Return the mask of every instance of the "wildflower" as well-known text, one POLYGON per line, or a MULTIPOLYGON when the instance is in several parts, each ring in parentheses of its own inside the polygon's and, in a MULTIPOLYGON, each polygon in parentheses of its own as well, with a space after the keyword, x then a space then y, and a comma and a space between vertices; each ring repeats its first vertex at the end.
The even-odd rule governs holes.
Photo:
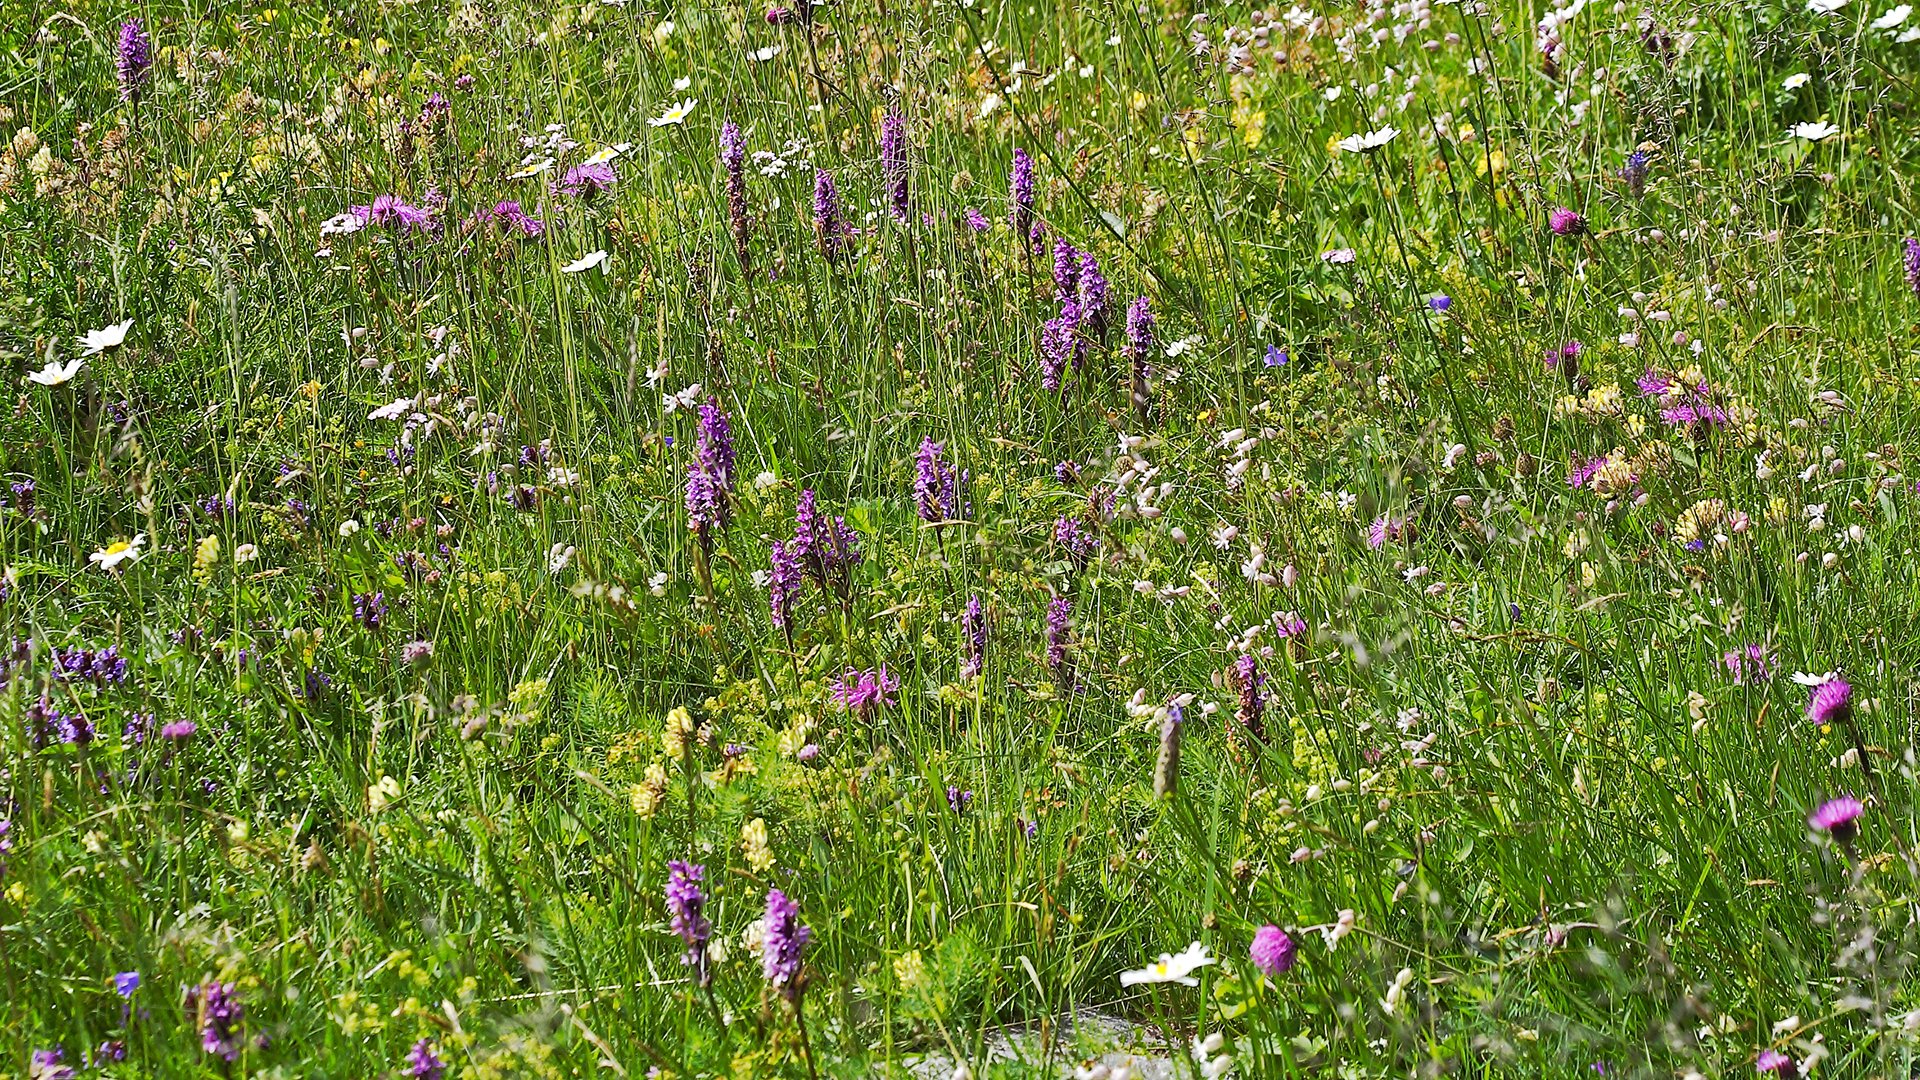
POLYGON ((1323 262, 1332 265, 1345 265, 1353 263, 1357 256, 1355 250, 1351 248, 1340 248, 1329 250, 1321 253, 1320 257, 1323 262))
POLYGON ((778 888, 770 888, 767 897, 762 953, 763 973, 770 984, 781 991, 792 1001, 797 1001, 801 988, 799 980, 804 951, 811 937, 811 929, 799 923, 797 906, 778 888))
POLYGON ((1354 134, 1341 139, 1338 144, 1340 150, 1350 153, 1372 154, 1382 148, 1394 139, 1399 133, 1396 128, 1389 126, 1363 134, 1354 134))
POLYGON ((1549 229, 1557 236, 1574 237, 1583 234, 1587 228, 1586 219, 1576 211, 1565 207, 1559 207, 1551 211, 1548 218, 1549 229))
POLYGON ((1290 361, 1290 355, 1284 350, 1280 349, 1277 345, 1269 344, 1266 348, 1263 358, 1264 367, 1273 368, 1286 366, 1290 361))
POLYGON ((151 66, 151 40, 138 19, 123 21, 119 35, 116 62, 116 68, 121 100, 128 102, 135 102, 149 78, 151 66))
POLYGON ((916 459, 915 499, 917 513, 921 520, 936 525, 965 516, 966 508, 961 505, 959 490, 966 480, 965 472, 956 472, 944 459, 944 445, 924 437, 916 459))
POLYGON ((177 720, 162 726, 159 732, 161 738, 170 742, 183 742, 192 737, 196 731, 196 725, 194 721, 188 720, 177 720))
POLYGON ((355 593, 351 599, 354 619, 370 631, 377 631, 383 626, 387 611, 387 606, 383 590, 370 593, 355 593))
POLYGON ((1904 242, 1903 264, 1906 281, 1916 296, 1920 296, 1920 240, 1908 237, 1904 242))
POLYGON ((970 809, 974 796, 972 790, 965 790, 953 785, 948 785, 945 790, 946 799, 952 812, 956 814, 964 814, 970 809))
POLYGON ((491 210, 486 212, 486 216, 529 239, 536 239, 544 234, 546 227, 545 222, 527 214, 518 201, 506 200, 495 205, 491 210))
POLYGON ((1076 361, 1079 353, 1079 338, 1077 332, 1079 320, 1077 300, 1069 299, 1063 302, 1061 314, 1044 324, 1040 341, 1042 388, 1050 393, 1062 389, 1062 376, 1070 363, 1076 361))
POLYGON ((1231 681, 1238 695, 1235 719, 1239 727, 1249 732, 1257 739, 1264 740, 1264 713, 1267 703, 1261 689, 1266 678, 1259 669, 1256 659, 1250 654, 1244 654, 1233 664, 1230 674, 1231 681))
POLYGON ((412 1080, 442 1080, 446 1070, 446 1065, 436 1054, 430 1041, 426 1039, 421 1039, 415 1043, 405 1058, 405 1075, 412 1080))
POLYGON ((439 227, 433 211, 407 202, 396 195, 390 193, 378 196, 370 204, 350 206, 346 213, 359 222, 359 228, 378 225, 403 233, 431 232, 439 227))
POLYGON ((1814 830, 1827 833, 1843 844, 1850 842, 1857 832, 1859 819, 1863 816, 1865 807, 1856 797, 1842 796, 1827 801, 1818 806, 1809 816, 1808 823, 1814 830))
POLYGON ((557 190, 571 196, 590 200, 612 187, 616 182, 616 174, 610 161, 589 161, 569 168, 555 186, 557 190))
POLYGON ((189 992, 189 1007, 196 1012, 199 1020, 203 1050, 230 1062, 238 1058, 240 1049, 239 1028, 244 1016, 244 1006, 237 1000, 233 983, 208 982, 189 992))
POLYGON ((785 544, 777 540, 770 544, 769 591, 773 626, 785 629, 789 624, 793 596, 803 583, 803 569, 800 561, 785 544))
POLYGON ((421 663, 431 658, 434 654, 434 645, 431 640, 419 639, 405 643, 402 647, 402 659, 404 663, 411 664, 421 663))
POLYGON ((1086 338, 1096 342, 1104 342, 1106 336, 1110 288, 1101 271, 1097 258, 1089 253, 1080 253, 1077 277, 1077 313, 1078 327, 1086 338))
POLYGON ((756 817, 743 824, 741 846, 743 855, 751 868, 758 873, 765 873, 773 868, 775 860, 770 847, 768 830, 764 818, 756 817))
POLYGON ((1740 649, 1726 652, 1723 656, 1723 662, 1735 684, 1742 685, 1768 681, 1773 677, 1773 659, 1764 644, 1750 643, 1740 649))
POLYGON ((671 930, 682 938, 687 947, 682 963, 694 968, 696 981, 704 987, 710 980, 711 974, 707 964, 706 944, 712 933, 711 923, 703 914, 706 897, 700 885, 704 875, 704 866, 676 860, 669 863, 669 877, 665 892, 671 930))
POLYGON ((1148 299, 1142 296, 1132 301, 1127 310, 1125 354, 1129 365, 1131 384, 1131 398, 1136 414, 1144 424, 1150 402, 1148 385, 1149 369, 1147 361, 1153 350, 1155 321, 1148 299))
POLYGON ((899 688, 899 681, 883 664, 876 669, 863 671, 849 667, 830 687, 830 700, 863 721, 869 718, 881 708, 894 706, 895 700, 892 696, 899 688))
POLYGON ((814 224, 817 244, 822 255, 829 263, 837 263, 845 251, 847 227, 843 219, 840 199, 832 173, 824 169, 816 169, 814 193, 814 224))
POLYGON ((1836 675, 1811 687, 1806 713, 1807 719, 1814 724, 1823 726, 1839 722, 1843 723, 1850 718, 1851 710, 1850 702, 1851 688, 1847 682, 1836 675))
POLYGON ((608 252, 604 250, 597 250, 561 267, 561 272, 570 274, 579 273, 599 267, 603 267, 608 259, 608 252))
POLYGON ((1628 154, 1620 173, 1622 179, 1627 185, 1630 194, 1637 199, 1643 197, 1649 172, 1649 155, 1637 149, 1628 154))
POLYGON ((883 118, 881 126, 881 169, 892 217, 898 222, 906 222, 909 218, 909 167, 907 159, 905 125, 904 117, 896 111, 888 111, 883 118))
POLYGON ((1788 132, 1790 137, 1804 140, 1813 143, 1821 142, 1839 133, 1842 129, 1826 121, 1796 123, 1788 132))
POLYGON ((1800 1074, 1794 1060, 1780 1051, 1770 1049, 1761 1052, 1756 1059, 1755 1067, 1758 1074, 1773 1077, 1777 1080, 1793 1080, 1800 1074))
POLYGON ((1067 655, 1068 638, 1072 611, 1072 601, 1064 596, 1056 596, 1050 603, 1046 617, 1046 663, 1057 685, 1063 690, 1072 688, 1073 676, 1067 655))
POLYGON ((1167 799, 1177 791, 1180 757, 1180 745, 1184 720, 1182 708, 1176 703, 1168 705, 1161 726, 1159 750, 1157 755, 1154 776, 1154 791, 1156 799, 1167 799))
POLYGON ((83 357, 93 356, 118 347, 123 343, 135 320, 129 319, 122 322, 86 332, 79 341, 83 357))
POLYGON ((64 1050, 58 1046, 51 1049, 34 1050, 29 1056, 28 1069, 29 1080, 72 1080, 76 1075, 75 1070, 64 1064, 64 1050))
POLYGON ((975 233, 984 232, 991 228, 991 223, 977 208, 970 206, 963 209, 963 218, 969 230, 975 233))
POLYGON ((1266 925, 1256 931, 1250 947, 1250 958, 1256 968, 1269 978, 1284 974, 1293 966, 1296 960, 1297 946, 1290 936, 1278 926, 1266 925))
POLYGON ((1076 570, 1084 571, 1097 548, 1098 540, 1078 518, 1063 517, 1057 519, 1053 536, 1055 544, 1063 549, 1076 570))
POLYGON ((1431 310, 1438 312, 1446 312, 1450 307, 1452 302, 1451 297, 1445 294, 1439 294, 1429 298, 1428 305, 1431 310))
POLYGON ((126 971, 115 974, 112 981, 115 992, 124 998, 130 998, 141 984, 141 975, 136 971, 126 971))
POLYGON ((145 533, 135 535, 131 541, 119 540, 113 542, 103 549, 92 553, 89 557, 90 562, 97 565, 104 571, 114 571, 124 563, 136 562, 141 557, 145 539, 145 533))
POLYGON ((72 380, 81 370, 85 362, 84 358, 77 357, 68 361, 50 360, 45 367, 26 376, 27 381, 50 388, 62 385, 72 380))
POLYGON ((1076 297, 1079 274, 1081 269, 1081 252, 1065 239, 1061 238, 1056 240, 1053 251, 1053 276, 1056 300, 1063 304, 1076 297))
POLYGON ((1010 223, 1016 238, 1027 238, 1036 224, 1034 217, 1035 203, 1033 161, 1023 148, 1013 150, 1010 180, 1010 223))
POLYGON ((1146 984, 1177 983, 1188 986, 1198 986, 1198 980, 1192 973, 1215 963, 1216 959, 1209 955, 1205 945, 1197 941, 1192 943, 1181 954, 1173 955, 1163 953, 1156 962, 1142 969, 1123 972, 1120 976, 1120 982, 1123 987, 1146 984))
POLYGON ((736 253, 744 272, 750 265, 750 224, 747 214, 745 179, 745 163, 746 153, 744 137, 738 125, 728 120, 723 126, 720 138, 720 159, 726 174, 726 184, 730 224, 736 253))
POLYGON ((696 459, 686 482, 685 499, 690 528, 698 535, 703 547, 711 548, 713 526, 725 530, 731 522, 730 496, 733 488, 734 449, 728 417, 714 397, 699 407, 696 459))
POLYGON ((981 674, 984 666, 984 650, 986 643, 986 623, 978 595, 970 597, 963 616, 963 631, 967 641, 967 659, 962 663, 960 674, 963 679, 971 679, 981 674))
POLYGON ((669 106, 660 116, 647 120, 650 127, 678 126, 683 123, 697 105, 699 100, 690 98, 669 106))

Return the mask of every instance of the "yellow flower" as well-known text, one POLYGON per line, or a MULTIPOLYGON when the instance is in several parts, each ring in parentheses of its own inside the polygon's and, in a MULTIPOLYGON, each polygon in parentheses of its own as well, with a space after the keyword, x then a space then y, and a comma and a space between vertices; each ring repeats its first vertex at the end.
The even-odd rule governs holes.
POLYGON ((669 758, 677 759, 684 756, 689 742, 694 733, 694 727, 689 711, 682 705, 669 712, 662 735, 663 750, 669 758))
POLYGON ((742 851, 751 868, 758 873, 764 873, 772 868, 775 861, 768 844, 768 833, 766 825, 762 818, 757 817, 745 823, 742 828, 742 851))

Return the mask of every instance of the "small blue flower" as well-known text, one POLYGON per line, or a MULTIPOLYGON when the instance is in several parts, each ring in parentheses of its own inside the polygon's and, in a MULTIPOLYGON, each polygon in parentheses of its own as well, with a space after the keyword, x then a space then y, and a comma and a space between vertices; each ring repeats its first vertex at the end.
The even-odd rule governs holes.
POLYGON ((1274 345, 1270 345, 1265 349, 1264 360, 1265 366, 1270 368, 1283 366, 1288 364, 1290 358, 1287 352, 1274 345))
POLYGON ((1437 312, 1443 312, 1449 309, 1452 301, 1449 295, 1443 294, 1438 294, 1429 299, 1428 306, 1433 310, 1437 312))
POLYGON ((140 985, 142 976, 136 971, 124 971, 113 976, 113 985, 116 992, 123 997, 130 997, 140 985))

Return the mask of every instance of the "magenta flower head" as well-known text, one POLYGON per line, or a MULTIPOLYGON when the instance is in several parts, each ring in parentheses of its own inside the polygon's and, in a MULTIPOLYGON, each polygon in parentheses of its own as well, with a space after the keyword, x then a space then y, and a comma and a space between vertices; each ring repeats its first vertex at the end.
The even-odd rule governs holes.
POLYGON ((422 1039, 415 1043, 406 1057, 403 1075, 412 1080, 442 1080, 446 1070, 445 1062, 436 1055, 430 1040, 422 1039))
POLYGON ((862 720, 868 719, 882 707, 890 707, 896 703, 893 695, 899 688, 900 682, 883 664, 876 669, 864 671, 850 668, 830 685, 830 700, 862 720))
POLYGON ((1046 661, 1056 683, 1061 689, 1070 691, 1074 685, 1074 677, 1067 653, 1068 643, 1071 626, 1072 602, 1067 596, 1057 596, 1051 601, 1046 616, 1046 661))
POLYGON ((1836 676, 1812 688, 1806 712, 1807 719, 1818 725, 1825 725, 1837 722, 1843 723, 1850 719, 1851 711, 1850 701, 1851 687, 1846 681, 1836 676))
POLYGON ((587 162, 569 168, 557 185, 558 190, 568 195, 588 199, 595 197, 613 186, 616 181, 616 175, 610 162, 587 162))
POLYGON ((1555 235, 1570 237, 1579 236, 1587 230, 1587 221, 1581 214, 1569 208, 1559 207, 1550 212, 1548 219, 1549 228, 1555 235))
POLYGON ((1810 827, 1817 831, 1827 833, 1843 844, 1849 843, 1858 832, 1858 821, 1864 814, 1865 807, 1856 797, 1842 796, 1824 802, 1809 815, 1808 822, 1810 827))
POLYGON ((1297 945, 1284 930, 1274 925, 1265 925, 1256 932, 1250 948, 1250 958, 1257 969, 1269 977, 1276 977, 1288 971, 1296 963, 1297 945))
POLYGON ((1916 296, 1920 296, 1920 241, 1912 237, 1904 240, 1903 260, 1904 272, 1907 283, 1916 296))
POLYGON ((1769 1049, 1760 1053, 1756 1059, 1756 1072, 1761 1075, 1776 1078, 1776 1080, 1793 1080, 1799 1076, 1797 1066, 1793 1059, 1779 1051, 1769 1049))
POLYGON ((151 67, 151 40, 138 19, 123 22, 120 32, 117 51, 116 66, 121 100, 134 102, 147 81, 151 67))
POLYGON ((770 888, 767 896, 762 953, 763 972, 767 981, 791 1000, 796 1002, 802 988, 799 978, 805 948, 811 938, 811 930, 799 922, 797 906, 778 888, 770 888))

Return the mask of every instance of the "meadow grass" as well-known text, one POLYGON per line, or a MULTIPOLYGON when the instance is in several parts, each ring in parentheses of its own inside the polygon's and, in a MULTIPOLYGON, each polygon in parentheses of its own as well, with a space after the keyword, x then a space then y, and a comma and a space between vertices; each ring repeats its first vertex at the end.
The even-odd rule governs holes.
POLYGON ((1142 1048, 1194 1076, 1909 1076, 1917 1041, 1913 704, 1920 692, 1915 452, 1914 45, 1905 6, 1375 1, 1282 7, 849 0, 816 8, 574 3, 145 4, 16 0, 0 22, 0 352, 17 397, 0 421, 7 651, 0 714, 0 1076, 877 1076, 935 1054, 941 1076, 1103 1076, 1073 1039, 990 1061, 1000 1031, 1057 1031, 1080 1009, 1138 1022, 1142 1048))

